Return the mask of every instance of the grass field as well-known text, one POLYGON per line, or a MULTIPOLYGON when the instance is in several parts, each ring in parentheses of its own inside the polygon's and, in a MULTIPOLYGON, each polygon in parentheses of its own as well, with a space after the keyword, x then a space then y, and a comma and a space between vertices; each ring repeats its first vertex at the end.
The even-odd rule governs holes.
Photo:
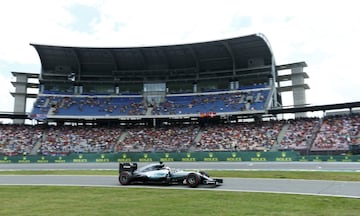
POLYGON ((39 216, 46 215, 150 215, 158 216, 163 215, 171 216, 182 215, 211 215, 218 216, 222 215, 226 216, 233 215, 308 215, 358 215, 360 210, 360 200, 356 199, 329 197, 290 195, 269 194, 263 193, 246 193, 213 191, 179 190, 164 190, 129 188, 101 188, 79 187, 39 187, 29 186, 25 187, 17 186, 8 186, 4 187, 0 187, 1 192, 0 201, 2 207, 0 209, 0 215, 35 215, 39 216))
MULTIPOLYGON (((326 180, 349 181, 360 181, 360 172, 344 172, 308 171, 217 171, 219 170, 213 171, 209 170, 211 171, 207 171, 210 176, 215 177, 223 177, 246 178, 272 178, 295 179, 320 180, 326 180)), ((31 170, 29 171, 0 171, 0 175, 118 175, 117 170, 45 170, 37 171, 31 170)))
MULTIPOLYGON (((360 209, 360 199, 315 196, 260 193, 211 191, 190 190, 125 188, 69 187, 47 186, 0 186, 0 215, 23 215, 114 215, 165 215, 169 216, 176 215, 290 215, 359 215, 360 209)), ((209 171, 210 176, 225 177, 278 178, 311 179, 343 180, 360 181, 360 173, 342 172, 302 172, 286 171, 282 172, 272 171, 240 171, 236 172, 222 171, 209 171)), ((75 171, 68 170, 64 171, 1 171, 0 175, 17 174, 28 174, 35 175, 39 174, 64 175, 112 175, 116 176, 117 172, 112 170, 100 171, 75 171)))

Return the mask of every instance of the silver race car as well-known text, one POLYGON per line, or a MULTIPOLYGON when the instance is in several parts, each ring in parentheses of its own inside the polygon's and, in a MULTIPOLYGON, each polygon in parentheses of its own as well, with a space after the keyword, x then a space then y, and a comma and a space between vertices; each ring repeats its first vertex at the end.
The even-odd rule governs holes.
POLYGON ((154 164, 150 164, 140 168, 138 168, 137 163, 119 163, 119 182, 121 185, 138 184, 162 184, 166 185, 179 184, 187 185, 190 187, 194 188, 200 185, 210 185, 217 186, 223 184, 223 179, 214 178, 210 178, 206 172, 202 171, 186 171, 182 170, 172 169, 164 165, 165 164, 161 162, 154 164))

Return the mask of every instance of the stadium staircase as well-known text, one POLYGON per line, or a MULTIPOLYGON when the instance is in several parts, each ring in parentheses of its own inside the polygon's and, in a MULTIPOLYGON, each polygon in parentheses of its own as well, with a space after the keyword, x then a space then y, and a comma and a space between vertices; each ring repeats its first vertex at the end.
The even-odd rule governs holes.
POLYGON ((48 107, 50 102, 50 99, 48 98, 46 98, 45 103, 44 102, 43 107, 48 107))
POLYGON ((127 132, 126 130, 122 132, 118 141, 120 142, 124 141, 127 135, 128 135, 128 130, 127 132))
POLYGON ((314 127, 314 129, 312 131, 312 135, 307 141, 307 147, 310 151, 311 149, 313 144, 319 132, 320 132, 321 126, 323 122, 322 118, 321 120, 320 118, 320 123, 314 127))
POLYGON ((32 149, 30 153, 30 155, 36 155, 38 154, 38 150, 39 150, 42 144, 42 140, 46 140, 47 136, 47 134, 46 133, 42 133, 42 137, 39 139, 38 139, 36 143, 32 149))
POLYGON ((202 129, 200 129, 197 135, 194 140, 193 144, 197 145, 195 144, 198 143, 202 137, 203 132, 202 129))
POLYGON ((289 124, 284 124, 281 130, 278 135, 276 143, 274 144, 270 150, 270 151, 274 152, 278 151, 282 140, 283 140, 283 138, 285 135, 289 127, 289 124))
POLYGON ((151 115, 153 110, 153 107, 148 107, 146 113, 146 115, 151 115))

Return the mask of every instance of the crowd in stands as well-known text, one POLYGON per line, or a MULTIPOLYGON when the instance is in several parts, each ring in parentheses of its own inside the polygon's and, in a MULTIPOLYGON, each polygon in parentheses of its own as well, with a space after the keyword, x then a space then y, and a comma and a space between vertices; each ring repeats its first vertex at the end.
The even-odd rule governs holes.
POLYGON ((360 125, 360 116, 358 113, 357 115, 347 116, 330 116, 324 119, 320 129, 316 137, 311 149, 312 151, 327 150, 349 150, 349 145, 354 144, 358 141, 359 137, 360 125))
POLYGON ((285 126, 286 127, 287 127, 285 134, 282 139, 280 143, 279 149, 284 150, 304 150, 308 148, 311 144, 313 139, 314 139, 314 135, 319 128, 320 126, 320 119, 318 118, 301 118, 299 119, 293 120, 289 120, 285 126))
POLYGON ((80 116, 122 116, 145 115, 147 114, 160 115, 198 114, 202 112, 237 112, 253 110, 264 110, 266 100, 270 90, 258 89, 252 90, 241 90, 233 92, 221 93, 196 94, 178 95, 167 95, 162 103, 151 104, 147 103, 145 99, 139 95, 128 96, 124 97, 120 96, 93 96, 79 95, 75 96, 67 95, 44 95, 38 96, 33 108, 31 116, 35 119, 40 116, 53 115, 73 116, 72 115, 80 116))
POLYGON ((259 90, 254 91, 243 91, 228 93, 213 94, 186 96, 168 96, 165 101, 153 107, 152 112, 153 115, 163 115, 186 114, 191 114, 211 112, 235 112, 253 110, 264 110, 265 99, 267 98, 269 91, 259 90))
POLYGON ((154 128, 135 128, 127 130, 127 135, 124 140, 120 141, 116 148, 116 151, 130 151, 151 152, 155 151, 164 152, 187 151, 192 149, 194 144, 195 139, 199 132, 200 128, 196 126, 188 125, 183 127, 176 127, 154 128))
POLYGON ((85 96, 79 97, 64 95, 50 95, 48 96, 39 96, 34 104, 34 107, 32 113, 35 117, 37 113, 38 114, 63 115, 84 115, 82 116, 90 115, 88 116, 110 115, 114 114, 119 115, 140 115, 145 114, 146 109, 143 104, 142 97, 95 97, 85 96))
POLYGON ((196 150, 201 151, 211 151, 215 149, 218 150, 225 150, 229 151, 236 150, 270 150, 276 141, 277 137, 282 126, 282 122, 273 121, 268 122, 258 123, 225 124, 223 125, 214 125, 203 128, 201 139, 197 143, 196 150))
POLYGON ((0 124, 0 154, 4 154, 9 156, 16 155, 20 155, 18 154, 25 155, 30 154, 35 145, 42 137, 43 132, 40 127, 34 126, 24 125, 20 125, 0 124))
POLYGON ((43 140, 41 140, 41 144, 37 152, 43 155, 66 155, 70 153, 84 153, 95 152, 99 153, 104 152, 112 152, 114 148, 117 144, 123 131, 117 128, 105 127, 98 127, 62 126, 60 127, 50 127, 44 130, 43 140))
POLYGON ((183 125, 156 127, 134 126, 130 128, 118 127, 72 126, 44 126, 14 125, 0 124, 0 154, 7 155, 39 154, 44 155, 64 155, 72 153, 105 152, 148 152, 159 151, 163 152, 186 151, 265 151, 277 149, 282 150, 300 150, 307 149, 312 152, 321 151, 334 151, 338 150, 345 151, 349 150, 349 145, 360 144, 360 114, 332 116, 321 118, 307 118, 291 120, 254 122, 248 122, 210 125, 183 125))

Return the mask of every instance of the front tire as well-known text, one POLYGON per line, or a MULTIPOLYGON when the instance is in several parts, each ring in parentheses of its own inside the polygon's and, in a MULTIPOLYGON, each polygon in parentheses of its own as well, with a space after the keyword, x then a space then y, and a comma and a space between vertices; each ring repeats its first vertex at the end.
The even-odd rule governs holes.
POLYGON ((119 183, 122 185, 129 185, 131 181, 131 175, 130 173, 126 171, 122 171, 119 176, 119 183))
POLYGON ((189 173, 186 179, 186 182, 188 186, 194 188, 198 186, 200 182, 200 176, 194 173, 190 173, 190 175, 189 173))

